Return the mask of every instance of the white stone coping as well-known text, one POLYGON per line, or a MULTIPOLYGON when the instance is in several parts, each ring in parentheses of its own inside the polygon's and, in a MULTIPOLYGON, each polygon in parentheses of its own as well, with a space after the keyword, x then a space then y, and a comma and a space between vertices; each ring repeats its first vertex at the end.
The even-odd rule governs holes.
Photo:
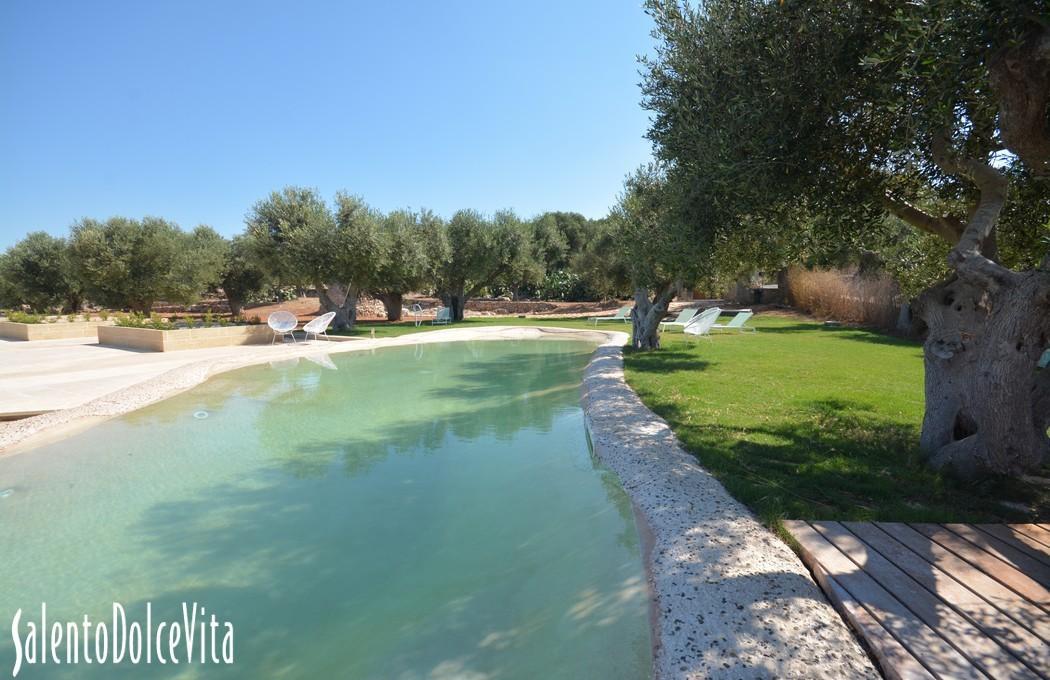
POLYGON ((595 455, 618 475, 644 527, 638 527, 647 540, 646 561, 653 601, 654 677, 660 680, 672 678, 829 678, 880 677, 868 657, 791 549, 767 529, 680 445, 667 423, 649 410, 624 380, 622 350, 615 342, 598 347, 584 374, 582 400, 595 455))

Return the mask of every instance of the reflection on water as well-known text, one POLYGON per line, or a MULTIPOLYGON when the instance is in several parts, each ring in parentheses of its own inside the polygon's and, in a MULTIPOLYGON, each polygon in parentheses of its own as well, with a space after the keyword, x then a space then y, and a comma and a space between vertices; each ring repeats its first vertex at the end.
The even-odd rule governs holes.
MULTIPOLYGON (((231 668, 128 668, 125 677, 582 678, 645 678, 650 665, 645 583, 631 508, 613 474, 596 467, 588 451, 578 402, 580 377, 592 346, 575 341, 451 343, 336 355, 317 361, 279 362, 220 375, 202 386, 44 449, 0 460, 0 488, 20 491, 0 501, 3 565, 0 575, 0 628, 20 605, 34 612, 46 600, 51 618, 106 614, 117 600, 134 616, 151 600, 155 614, 175 618, 183 601, 197 601, 235 624, 237 663, 231 668)), ((45 667, 23 669, 20 677, 114 677, 112 667, 45 667)), ((0 639, 0 666, 14 659, 9 634, 0 639)))

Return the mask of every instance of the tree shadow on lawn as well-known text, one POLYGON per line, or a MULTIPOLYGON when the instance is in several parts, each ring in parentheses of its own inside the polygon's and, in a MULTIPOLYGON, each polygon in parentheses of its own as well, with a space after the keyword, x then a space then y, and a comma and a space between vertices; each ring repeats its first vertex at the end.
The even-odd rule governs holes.
POLYGON ((703 371, 713 366, 714 362, 699 358, 692 351, 698 343, 694 343, 683 349, 673 349, 666 347, 654 352, 643 351, 628 347, 624 348, 625 355, 637 355, 645 362, 645 373, 671 374, 681 371, 703 371))
POLYGON ((829 327, 814 323, 800 323, 791 325, 777 326, 760 326, 759 333, 780 334, 813 333, 818 332, 828 334, 836 338, 892 346, 921 348, 921 342, 914 339, 892 335, 873 329, 845 326, 829 327))
POLYGON ((1004 493, 1017 494, 1009 481, 992 479, 973 484, 963 483, 925 468, 918 445, 918 427, 885 419, 861 401, 826 399, 802 403, 792 424, 779 423, 750 427, 690 422, 689 414, 676 404, 660 403, 652 409, 671 423, 681 442, 733 495, 756 511, 768 523, 774 526, 779 518, 806 519, 946 522, 951 521, 990 521, 1020 518, 996 502, 1004 493))

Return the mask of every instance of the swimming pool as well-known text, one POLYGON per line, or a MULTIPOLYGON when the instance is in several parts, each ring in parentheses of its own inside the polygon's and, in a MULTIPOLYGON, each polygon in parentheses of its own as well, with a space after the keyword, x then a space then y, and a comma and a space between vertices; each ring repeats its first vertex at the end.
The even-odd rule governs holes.
MULTIPOLYGON (((6 631, 16 608, 35 616, 45 601, 49 619, 109 618, 113 601, 122 603, 130 618, 141 617, 148 601, 155 617, 180 618, 180 604, 197 602, 235 626, 235 663, 231 666, 126 666, 125 677, 452 678, 647 678, 651 663, 648 597, 639 541, 629 501, 612 473, 600 467, 590 455, 579 398, 580 377, 594 345, 577 340, 433 343, 280 362, 226 372, 187 392, 44 447, 0 460, 0 533, 0 627, 6 631)), ((114 666, 23 667, 20 677, 114 677, 114 666)), ((0 673, 9 671, 15 654, 11 635, 0 636, 0 673)))

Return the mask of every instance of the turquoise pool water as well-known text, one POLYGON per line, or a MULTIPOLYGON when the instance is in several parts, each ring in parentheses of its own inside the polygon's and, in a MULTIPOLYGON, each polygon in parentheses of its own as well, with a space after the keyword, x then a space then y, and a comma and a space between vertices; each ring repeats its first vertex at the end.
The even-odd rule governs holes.
POLYGON ((60 677, 497 679, 501 678, 647 678, 651 663, 647 600, 639 540, 628 500, 612 473, 599 467, 589 452, 579 400, 580 378, 593 344, 553 340, 431 344, 264 365, 222 374, 195 389, 37 450, 0 459, 0 529, 0 674, 9 677, 16 654, 9 627, 16 608, 36 620, 45 601, 49 620, 111 619, 112 602, 122 602, 130 619, 143 619, 147 601, 155 619, 181 619, 181 602, 196 602, 235 626, 233 666, 23 666, 18 678, 60 677))

